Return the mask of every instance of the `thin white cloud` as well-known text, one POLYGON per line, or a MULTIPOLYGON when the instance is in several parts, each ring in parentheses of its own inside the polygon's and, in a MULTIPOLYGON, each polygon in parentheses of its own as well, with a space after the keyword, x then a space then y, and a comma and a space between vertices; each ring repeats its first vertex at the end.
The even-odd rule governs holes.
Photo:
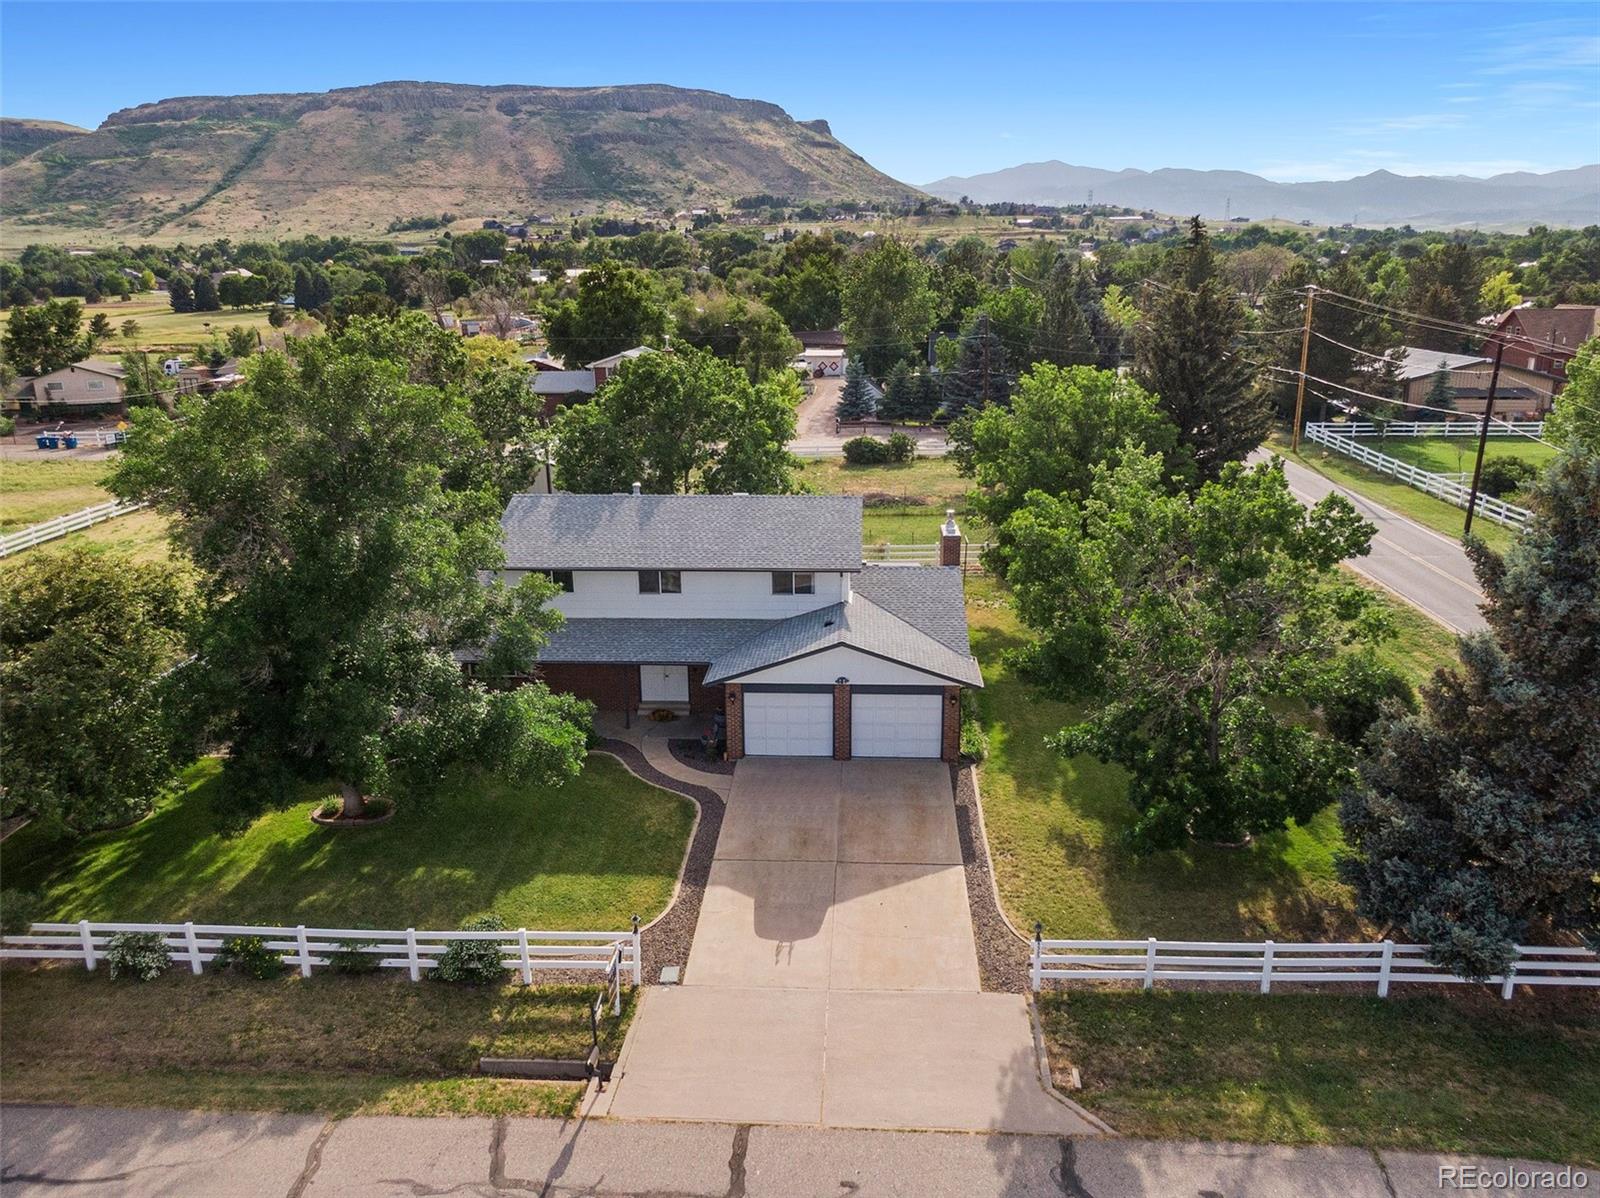
POLYGON ((1462 125, 1466 119, 1463 114, 1452 112, 1425 112, 1384 117, 1349 123, 1339 127, 1339 132, 1350 135, 1362 136, 1378 134, 1413 132, 1456 127, 1462 125))

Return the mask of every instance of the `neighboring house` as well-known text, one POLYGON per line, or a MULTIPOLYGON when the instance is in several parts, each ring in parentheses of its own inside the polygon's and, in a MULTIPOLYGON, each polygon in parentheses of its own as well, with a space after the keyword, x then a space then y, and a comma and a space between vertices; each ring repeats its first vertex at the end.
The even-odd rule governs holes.
POLYGON ((648 354, 660 352, 650 347, 640 346, 588 363, 586 369, 593 372, 596 387, 604 384, 608 378, 616 372, 624 362, 648 354))
POLYGON ((1504 344, 1503 365, 1510 365, 1547 376, 1554 380, 1554 392, 1558 394, 1566 379, 1566 365, 1585 341, 1600 334, 1600 306, 1568 304, 1549 308, 1517 307, 1504 314, 1485 346, 1484 352, 1492 355, 1496 343, 1504 344))
POLYGON ((203 363, 196 363, 183 367, 177 374, 178 393, 183 394, 209 393, 219 389, 232 387, 243 379, 238 359, 227 359, 218 366, 212 367, 203 363))
POLYGON ((534 354, 523 357, 524 362, 536 371, 546 372, 551 371, 561 371, 565 369, 564 363, 546 354, 534 354))
POLYGON ((842 377, 845 372, 845 350, 841 348, 816 348, 806 347, 795 361, 803 366, 807 374, 813 377, 842 377))
POLYGON ((796 331, 794 335, 804 349, 844 349, 846 345, 845 335, 838 329, 810 330, 796 331))
POLYGON ((94 360, 87 360, 20 382, 12 393, 16 406, 23 412, 48 413, 56 409, 72 409, 79 411, 102 409, 120 409, 123 405, 125 373, 119 364, 94 360))
MULTIPOLYGON (((1469 417, 1483 414, 1493 368, 1492 359, 1481 355, 1455 354, 1406 346, 1397 352, 1398 374, 1403 389, 1400 399, 1409 404, 1428 405, 1437 374, 1446 373, 1452 408, 1469 417)), ((1496 388, 1495 415, 1505 419, 1539 419, 1548 411, 1555 381, 1548 375, 1514 366, 1503 360, 1496 388)), ((1403 419, 1428 420, 1449 419, 1447 414, 1417 409, 1408 410, 1403 419)))
POLYGON ((588 370, 571 371, 547 369, 540 367, 530 377, 529 384, 535 395, 540 396, 544 400, 543 415, 548 419, 560 407, 583 402, 593 396, 595 389, 595 378, 593 372, 588 370))
POLYGON ((603 711, 725 713, 729 756, 911 757, 955 760, 959 749, 960 689, 983 684, 969 645, 959 558, 962 538, 951 518, 941 531, 941 566, 874 565, 862 563, 862 502, 859 496, 640 495, 516 495, 502 517, 507 582, 538 571, 562 588, 550 603, 567 617, 540 654, 536 675, 553 688, 588 698, 603 711))

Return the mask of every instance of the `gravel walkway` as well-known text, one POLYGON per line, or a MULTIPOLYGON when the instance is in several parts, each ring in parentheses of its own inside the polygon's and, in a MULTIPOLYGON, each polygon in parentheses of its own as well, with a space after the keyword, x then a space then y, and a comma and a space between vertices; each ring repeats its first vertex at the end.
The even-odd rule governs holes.
POLYGON ((955 794, 957 827, 977 951, 981 984, 985 991, 1026 993, 1029 987, 1029 948, 1011 929, 1002 916, 997 903, 975 786, 972 766, 952 767, 955 794))
POLYGON ((618 758, 632 773, 649 783, 694 800, 699 808, 699 819, 686 860, 679 889, 671 906, 656 922, 642 932, 643 979, 646 984, 658 983, 662 968, 669 965, 686 966, 725 809, 724 800, 714 790, 674 779, 652 766, 638 748, 621 740, 601 738, 595 747, 618 758))
POLYGON ((673 738, 668 740, 668 747, 672 757, 682 764, 697 771, 713 775, 730 776, 734 773, 737 762, 725 760, 708 760, 704 754, 699 741, 686 738, 673 738))

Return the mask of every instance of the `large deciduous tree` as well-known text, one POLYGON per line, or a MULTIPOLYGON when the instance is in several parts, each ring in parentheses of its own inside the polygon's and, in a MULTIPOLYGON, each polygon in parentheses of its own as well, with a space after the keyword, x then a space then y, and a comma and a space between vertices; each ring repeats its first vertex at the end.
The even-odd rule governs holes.
POLYGON ((1245 313, 1231 289, 1220 276, 1202 221, 1193 219, 1188 243, 1174 253, 1162 278, 1150 284, 1135 336, 1134 376, 1144 388, 1159 397, 1163 407, 1176 424, 1181 442, 1191 450, 1200 482, 1218 478, 1228 462, 1240 460, 1261 443, 1271 427, 1271 408, 1254 387, 1255 371, 1240 346, 1245 313))
POLYGON ((1554 409, 1546 423, 1545 437, 1558 444, 1578 446, 1600 454, 1600 336, 1586 340, 1566 367, 1567 382, 1562 392, 1554 401, 1554 409))
POLYGON ((1383 631, 1370 594, 1338 574, 1340 560, 1365 552, 1373 530, 1341 496, 1329 497, 1307 511, 1290 493, 1280 464, 1232 465, 1195 492, 1171 492, 1160 456, 1124 453, 1115 464, 1097 467, 1087 498, 1067 501, 1036 490, 1004 526, 1013 547, 1009 575, 1021 617, 1040 635, 1027 663, 1041 681, 1056 689, 1096 700, 1090 719, 1064 730, 1054 743, 1068 754, 1089 753, 1127 769, 1136 817, 1129 836, 1141 848, 1175 848, 1191 838, 1228 844, 1310 818, 1335 799, 1352 774, 1349 749, 1295 715, 1322 693, 1344 643, 1383 631))
POLYGON ((932 287, 929 268, 904 244, 893 237, 882 237, 849 262, 845 271, 841 306, 843 327, 852 351, 860 356, 869 376, 883 377, 896 360, 914 356, 932 326, 939 309, 939 300, 932 287))
POLYGON ((776 372, 753 384, 743 370, 703 350, 687 349, 670 354, 649 354, 627 361, 591 402, 559 411, 553 425, 557 482, 563 490, 586 493, 624 492, 637 481, 647 493, 790 493, 796 490, 795 461, 785 446, 794 435, 799 386, 791 373, 776 372))
POLYGON ((92 342, 81 332, 83 305, 77 300, 52 300, 42 304, 12 308, 1 343, 7 363, 21 376, 35 376, 61 369, 83 358, 92 349, 92 342))
POLYGON ((1369 735, 1359 781, 1342 803, 1342 820, 1351 851, 1340 863, 1341 874, 1355 889, 1363 915, 1431 945, 1432 960, 1467 977, 1498 975, 1512 961, 1517 941, 1573 931, 1600 939, 1600 554, 1600 451, 1573 446, 1556 459, 1527 501, 1534 515, 1504 559, 1475 540, 1468 545, 1483 592, 1489 630, 1463 639, 1460 670, 1441 671, 1423 693, 1423 711, 1382 721, 1369 735))
POLYGON ((138 563, 118 554, 99 555, 80 549, 61 555, 31 554, 0 574, 0 768, 0 815, 24 815, 75 834, 127 822, 146 813, 186 758, 184 737, 162 697, 182 654, 187 626, 194 613, 194 594, 185 574, 166 564, 138 563))
POLYGON ((398 320, 352 318, 340 334, 296 341, 293 359, 273 350, 254 356, 242 385, 182 402, 178 422, 144 409, 109 483, 118 496, 148 501, 169 518, 173 543, 198 569, 207 606, 193 639, 194 661, 182 672, 188 709, 205 739, 228 747, 224 789, 238 818, 294 800, 300 781, 335 781, 344 796, 347 814, 359 815, 367 795, 424 793, 454 762, 474 763, 553 783, 574 775, 582 763, 589 707, 539 685, 496 691, 464 678, 453 652, 466 647, 487 646, 481 677, 525 674, 557 615, 542 608, 551 584, 533 575, 513 589, 480 578, 502 564, 498 495, 471 470, 453 484, 451 472, 484 452, 463 387, 465 360, 458 340, 415 313, 398 320))
POLYGON ((610 259, 586 270, 578 282, 576 298, 564 301, 550 312, 545 329, 550 350, 573 368, 639 346, 661 346, 669 324, 668 310, 649 275, 610 259))

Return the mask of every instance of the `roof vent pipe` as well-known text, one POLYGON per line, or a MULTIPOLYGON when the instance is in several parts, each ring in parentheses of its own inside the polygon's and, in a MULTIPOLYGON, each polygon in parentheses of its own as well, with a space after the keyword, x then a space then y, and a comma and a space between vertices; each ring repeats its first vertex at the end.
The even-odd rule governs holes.
POLYGON ((631 494, 635 496, 640 496, 642 493, 642 486, 640 482, 636 481, 631 484, 631 494))

